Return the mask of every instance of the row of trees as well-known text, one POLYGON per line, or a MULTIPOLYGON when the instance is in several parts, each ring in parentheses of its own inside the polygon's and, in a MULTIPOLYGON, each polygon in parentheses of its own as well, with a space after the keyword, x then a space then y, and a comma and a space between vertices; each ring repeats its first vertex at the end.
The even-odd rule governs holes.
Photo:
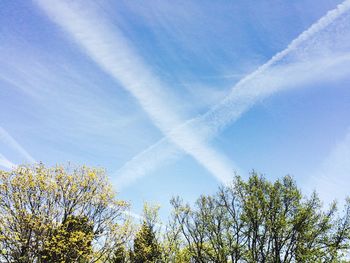
POLYGON ((346 260, 350 247, 350 200, 347 201, 343 211, 338 211, 335 203, 325 210, 316 194, 307 197, 303 196, 293 180, 287 176, 274 182, 270 182, 253 171, 247 181, 235 175, 230 185, 220 187, 216 194, 200 196, 193 206, 183 202, 179 196, 171 200, 173 211, 167 224, 161 224, 158 218, 158 207, 145 206, 143 218, 138 225, 128 216, 129 203, 117 199, 103 170, 85 167, 67 168, 59 166, 50 169, 40 164, 33 166, 22 166, 10 171, 0 171, 0 262, 14 263, 72 262, 139 263, 164 262, 184 263, 189 262, 207 263, 242 262, 350 262, 346 260))

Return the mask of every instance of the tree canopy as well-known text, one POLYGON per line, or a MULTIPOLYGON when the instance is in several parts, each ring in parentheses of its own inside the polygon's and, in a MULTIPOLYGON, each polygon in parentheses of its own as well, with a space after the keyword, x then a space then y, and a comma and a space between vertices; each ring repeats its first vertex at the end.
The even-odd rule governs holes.
POLYGON ((171 201, 173 210, 168 223, 163 225, 159 220, 158 214, 159 207, 146 204, 140 224, 132 223, 127 215, 129 204, 123 200, 118 200, 103 170, 83 166, 74 168, 59 166, 48 168, 41 164, 31 166, 21 166, 11 171, 0 171, 0 262, 15 263, 42 263, 47 262, 76 263, 153 263, 160 262, 184 263, 188 262, 209 263, 239 262, 246 263, 260 262, 265 263, 314 262, 321 263, 346 262, 350 249, 350 199, 347 200, 343 211, 339 211, 335 202, 326 209, 315 192, 309 196, 303 195, 292 178, 287 176, 273 182, 253 171, 247 181, 238 176, 234 177, 231 184, 220 187, 214 195, 201 195, 193 205, 186 203, 179 197, 174 197, 171 201))
POLYGON ((320 200, 314 192, 309 198, 303 197, 292 178, 287 176, 273 183, 253 172, 247 182, 237 175, 231 185, 221 187, 215 195, 201 196, 194 206, 184 204, 180 198, 174 198, 171 202, 174 208, 173 218, 179 229, 186 248, 195 262, 339 262, 349 249, 350 227, 350 208, 348 199, 344 212, 339 217, 336 212, 336 204, 332 204, 328 210, 324 209, 320 200))
POLYGON ((142 222, 141 226, 136 233, 133 243, 133 250, 131 254, 131 261, 134 263, 145 263, 160 262, 161 258, 161 249, 157 235, 158 234, 156 229, 157 225, 158 215, 158 211, 159 207, 150 206, 146 203, 144 206, 144 210, 142 222))
POLYGON ((21 166, 9 172, 0 170, 0 256, 1 262, 95 262, 109 257, 116 243, 120 241, 127 233, 127 222, 122 214, 129 207, 126 202, 116 199, 115 194, 105 175, 103 170, 90 168, 84 166, 76 168, 66 168, 59 166, 47 169, 43 164, 31 166, 21 166))

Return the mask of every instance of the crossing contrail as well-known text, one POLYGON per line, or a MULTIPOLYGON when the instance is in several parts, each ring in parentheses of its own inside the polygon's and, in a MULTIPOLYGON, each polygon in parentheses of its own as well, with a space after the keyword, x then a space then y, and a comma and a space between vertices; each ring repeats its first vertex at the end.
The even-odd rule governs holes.
MULTIPOLYGON (((238 119, 241 115, 252 107, 255 103, 284 89, 291 86, 295 86, 317 79, 328 78, 324 74, 327 70, 336 69, 339 77, 345 77, 349 72, 348 67, 340 67, 349 62, 349 54, 335 54, 335 56, 317 59, 309 62, 301 61, 281 66, 276 66, 277 63, 281 61, 311 38, 331 24, 350 9, 350 1, 346 0, 317 21, 290 43, 287 48, 278 53, 252 73, 246 76, 233 87, 229 95, 219 104, 211 108, 208 112, 203 115, 185 122, 185 123, 170 132, 175 134, 180 132, 187 127, 196 127, 197 134, 200 133, 203 140, 209 140, 215 136, 224 128, 238 119)), ((116 182, 124 186, 129 184, 153 170, 162 163, 170 159, 174 159, 181 155, 181 150, 170 142, 169 138, 165 137, 156 143, 135 156, 116 172, 119 176, 116 182)))
POLYGON ((232 89, 230 94, 219 104, 215 106, 200 118, 203 122, 208 124, 212 129, 219 130, 231 122, 237 115, 235 111, 237 101, 245 101, 248 105, 255 102, 254 96, 259 99, 263 96, 268 96, 280 89, 278 87, 274 88, 268 85, 266 88, 262 87, 258 89, 251 89, 257 85, 249 85, 262 78, 272 66, 283 59, 292 52, 296 50, 302 44, 319 32, 325 28, 350 9, 350 0, 347 0, 338 5, 335 9, 331 10, 324 16, 302 33, 287 46, 287 48, 276 54, 268 61, 252 73, 248 75, 238 82, 232 89))
POLYGON ((171 103, 172 98, 168 91, 165 91, 165 86, 160 80, 150 69, 130 46, 130 44, 117 27, 96 14, 96 10, 89 7, 89 3, 76 1, 75 2, 55 1, 35 0, 38 5, 48 16, 53 21, 60 26, 97 65, 116 80, 126 90, 134 96, 140 105, 150 118, 156 127, 174 144, 192 157, 212 174, 221 182, 226 182, 231 178, 234 168, 231 162, 221 154, 217 152, 198 136, 195 130, 189 126, 184 127, 175 133, 171 131, 175 128, 179 126, 185 121, 175 109, 174 103, 171 103))

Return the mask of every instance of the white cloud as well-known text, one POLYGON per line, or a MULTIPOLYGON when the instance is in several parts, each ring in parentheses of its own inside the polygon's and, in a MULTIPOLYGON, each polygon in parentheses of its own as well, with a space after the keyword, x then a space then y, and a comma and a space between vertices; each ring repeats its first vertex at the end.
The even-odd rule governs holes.
POLYGON ((10 170, 11 169, 15 168, 16 166, 15 164, 10 161, 4 156, 0 153, 0 166, 6 168, 10 170))
MULTIPOLYGON (((276 71, 279 75, 280 74, 279 70, 284 70, 284 66, 288 74, 289 66, 298 70, 298 60, 296 66, 287 64, 285 65, 278 66, 277 70, 273 67, 276 63, 280 62, 293 52, 299 48, 303 48, 302 45, 324 29, 345 13, 350 10, 350 0, 346 0, 317 21, 290 43, 287 48, 276 54, 267 62, 258 68, 258 69, 241 80, 233 87, 230 95, 200 118, 210 125, 212 129, 217 130, 226 125, 236 118, 237 114, 240 115, 235 109, 237 103, 248 105, 255 102, 259 98, 272 94, 277 91, 284 86, 277 82, 285 82, 290 85, 295 85, 294 82, 286 82, 285 80, 286 76, 289 80, 293 80, 286 74, 281 77, 282 74, 277 76, 278 81, 273 81, 271 85, 269 80, 275 80, 276 71), (265 83, 261 83, 262 80, 266 80, 267 77, 267 81, 265 83)), ((306 66, 309 64, 310 75, 312 75, 314 70, 313 66, 318 66, 319 60, 317 57, 316 61, 305 62, 306 66)), ((326 70, 328 65, 334 63, 332 53, 331 57, 327 57, 321 66, 325 66, 324 70, 326 70)), ((303 80, 303 78, 311 78, 301 69, 295 77, 298 77, 297 81, 303 80)), ((305 66, 303 61, 301 61, 301 67, 305 66)), ((319 75, 314 76, 319 77, 319 75)))
POLYGON ((37 0, 38 5, 45 11, 48 16, 65 30, 87 54, 94 61, 106 72, 112 76, 116 80, 129 92, 134 96, 153 122, 170 140, 173 143, 190 155, 215 176, 219 181, 227 181, 231 176, 233 172, 233 168, 225 158, 207 145, 204 141, 197 137, 196 133, 192 128, 187 126, 177 130, 173 131, 174 128, 180 126, 184 121, 178 113, 174 111, 176 103, 174 103, 169 91, 165 91, 164 86, 161 82, 142 61, 118 29, 114 27, 107 21, 96 15, 86 2, 76 2, 68 4, 63 1, 51 1, 37 0))
POLYGON ((172 160, 175 160, 182 155, 180 150, 166 138, 164 138, 155 144, 143 151, 138 154, 126 163, 124 164, 122 168, 114 173, 117 177, 113 181, 116 188, 120 190, 127 186, 131 184, 139 178, 150 172, 155 170, 160 164, 164 165, 172 160))
MULTIPOLYGON (((319 54, 316 52, 310 52, 315 45, 311 45, 306 48, 307 42, 311 40, 326 28, 343 15, 350 9, 350 1, 346 0, 328 13, 308 29, 302 33, 288 45, 288 47, 274 56, 266 63, 240 81, 233 87, 231 92, 222 102, 215 106, 205 114, 195 119, 188 121, 181 126, 173 130, 173 133, 181 133, 181 130, 190 127, 196 127, 197 134, 201 134, 201 139, 208 140, 217 135, 222 129, 236 120, 257 102, 279 91, 316 81, 320 81, 336 79, 348 76, 350 69, 350 61, 349 53, 327 53, 319 54), (308 52, 310 56, 306 58, 299 54, 304 52, 308 52), (287 56, 293 57, 292 62, 284 61, 287 60, 287 56)), ((143 151, 131 160, 117 172, 122 179, 127 175, 133 174, 135 179, 142 176, 155 169, 160 164, 157 158, 149 158, 149 156, 160 155, 162 162, 168 158, 175 158, 180 154, 177 150, 173 148, 169 151, 168 138, 164 138, 154 145, 143 151), (140 167, 146 167, 140 171, 140 167)), ((334 38, 333 32, 325 32, 319 40, 322 47, 322 41, 334 38)), ((316 50, 321 50, 318 45, 316 50)))
POLYGON ((35 163, 36 162, 34 158, 15 140, 5 129, 0 126, 0 141, 2 141, 14 149, 28 161, 31 163, 35 163))
POLYGON ((286 64, 272 66, 268 69, 245 82, 241 82, 234 87, 229 95, 219 104, 214 107, 204 115, 193 121, 198 123, 205 128, 208 138, 215 136, 219 132, 226 126, 230 124, 237 119, 257 102, 280 91, 292 88, 297 88, 315 82, 330 81, 347 77, 350 71, 350 52, 347 53, 333 54, 322 57, 316 57, 310 58, 306 61, 302 61, 286 64))
POLYGON ((342 204, 347 196, 350 196, 350 128, 343 139, 343 140, 339 141, 330 152, 326 158, 317 172, 315 172, 310 181, 308 186, 309 190, 316 190, 320 196, 323 201, 328 204, 334 200, 338 200, 342 204))

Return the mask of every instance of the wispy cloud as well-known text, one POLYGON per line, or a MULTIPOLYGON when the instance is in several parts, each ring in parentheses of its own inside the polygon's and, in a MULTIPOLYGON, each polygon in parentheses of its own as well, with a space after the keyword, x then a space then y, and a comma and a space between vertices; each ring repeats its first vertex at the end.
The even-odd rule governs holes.
POLYGON ((319 168, 310 179, 308 190, 316 190, 320 195, 320 196, 325 203, 329 203, 334 200, 338 200, 341 204, 347 195, 349 196, 350 180, 350 127, 347 133, 344 138, 335 145, 319 168))
POLYGON ((123 165, 124 166, 113 174, 117 176, 113 181, 116 187, 120 190, 128 186, 134 182, 138 179, 151 172, 161 165, 165 165, 165 164, 175 160, 182 156, 182 151, 181 151, 165 137, 161 140, 146 149, 135 156, 133 158, 123 165))
MULTIPOLYGON (((299 81, 311 78, 302 70, 298 71, 299 67, 297 63, 281 65, 276 70, 273 66, 280 62, 293 52, 302 46, 306 42, 328 26, 338 18, 350 9, 350 0, 346 0, 317 21, 290 43, 287 48, 276 54, 267 62, 261 66, 255 71, 242 79, 233 87, 231 92, 227 98, 218 105, 215 106, 200 118, 205 123, 209 124, 214 131, 219 130, 241 115, 241 111, 246 109, 256 101, 272 94, 284 87, 281 83, 285 82, 286 85, 295 86, 294 82, 285 81, 285 78, 289 76, 285 74, 280 74, 280 70, 288 72, 291 66, 298 73, 293 77, 298 77, 299 81), (237 105, 242 105, 240 110, 236 111, 237 105), (272 81, 277 77, 277 81, 272 81), (264 79, 266 81, 261 83, 264 79)), ((313 72, 313 66, 317 66, 320 61, 316 61, 308 62, 300 61, 301 70, 306 66, 313 72)), ((325 62, 321 64, 321 70, 327 70, 327 66, 334 63, 332 57, 328 57, 325 62)), ((320 77, 317 73, 315 76, 320 77)), ((288 80, 292 80, 290 77, 288 80)))
POLYGON ((0 126, 0 141, 1 141, 13 148, 15 150, 28 161, 31 163, 35 163, 36 162, 34 158, 15 140, 5 129, 0 126))
POLYGON ((10 161, 4 156, 0 153, 0 166, 8 169, 11 169, 16 167, 16 165, 10 161))
MULTIPOLYGON (((123 91, 108 95, 108 88, 113 82, 109 80, 105 82, 106 76, 102 73, 96 71, 95 65, 80 65, 81 54, 78 53, 76 57, 66 57, 50 51, 37 49, 18 36, 12 47, 8 44, 3 44, 0 54, 0 60, 7 62, 0 65, 0 81, 3 81, 4 88, 16 94, 18 100, 24 100, 23 104, 16 105, 16 111, 22 114, 14 115, 9 125, 29 132, 33 141, 39 141, 41 147, 49 145, 42 143, 50 141, 52 150, 56 150, 55 145, 65 143, 82 147, 86 147, 80 142, 85 142, 91 138, 99 137, 99 143, 87 145, 93 149, 97 150, 106 141, 111 150, 116 147, 127 148, 132 152, 142 149, 145 145, 149 144, 147 130, 142 133, 133 126, 146 121, 141 111, 128 109, 129 105, 133 105, 131 98, 125 98, 123 91), (127 143, 129 138, 134 138, 133 150, 127 143), (106 86, 105 90, 101 89, 102 84, 106 86), (114 131, 118 129, 118 137, 114 131), (114 144, 109 143, 114 138, 114 144), (21 45, 17 43, 26 43, 21 45), (116 136, 119 140, 115 140, 116 136)), ((64 149, 66 157, 70 149, 64 149)))
POLYGON ((277 92, 306 85, 313 82, 330 81, 347 77, 350 71, 349 67, 350 61, 350 53, 333 54, 330 56, 320 57, 314 57, 310 60, 306 61, 301 61, 288 64, 276 65, 272 67, 248 81, 236 85, 226 99, 202 116, 192 121, 197 122, 203 126, 207 137, 211 138, 228 125, 235 121, 245 112, 258 102, 269 96, 273 95, 277 92))
POLYGON ((143 62, 130 45, 119 30, 101 17, 96 15, 93 9, 88 7, 86 2, 76 2, 68 4, 63 1, 51 1, 37 0, 38 5, 45 11, 48 16, 65 30, 87 54, 94 61, 107 73, 120 83, 122 86, 134 96, 156 126, 175 144, 181 149, 190 155, 217 178, 221 181, 227 181, 231 176, 234 169, 224 157, 206 144, 202 139, 198 137, 192 127, 187 126, 177 130, 172 130, 176 127, 180 126, 185 120, 175 111, 176 103, 172 103, 173 98, 170 94, 169 90, 165 91, 164 85, 143 62), (79 3, 85 7, 79 6, 79 3))
MULTIPOLYGON (((286 49, 278 53, 255 71, 244 78, 233 87, 231 92, 222 102, 215 106, 202 116, 188 121, 181 126, 173 130, 175 134, 188 127, 196 127, 197 134, 201 134, 201 139, 208 140, 215 136, 224 128, 235 121, 245 112, 251 108, 254 104, 263 99, 287 88, 297 87, 308 82, 329 80, 343 77, 348 75, 350 66, 349 53, 328 53, 318 54, 312 50, 315 46, 311 40, 321 32, 344 14, 350 10, 350 1, 347 0, 329 12, 323 17, 291 42, 286 49), (303 52, 308 52, 309 56, 307 60, 299 54, 303 52), (289 56, 294 58, 287 62, 289 56), (311 43, 308 47, 307 42, 311 43)), ((175 158, 180 155, 178 150, 174 147, 169 145, 169 138, 164 138, 136 156, 116 173, 120 175, 121 181, 132 175, 134 180, 154 170, 160 163, 158 158, 150 158, 150 156, 160 155, 162 162, 169 158, 175 158)), ((328 40, 334 38, 333 31, 324 33, 319 41, 328 40)))

